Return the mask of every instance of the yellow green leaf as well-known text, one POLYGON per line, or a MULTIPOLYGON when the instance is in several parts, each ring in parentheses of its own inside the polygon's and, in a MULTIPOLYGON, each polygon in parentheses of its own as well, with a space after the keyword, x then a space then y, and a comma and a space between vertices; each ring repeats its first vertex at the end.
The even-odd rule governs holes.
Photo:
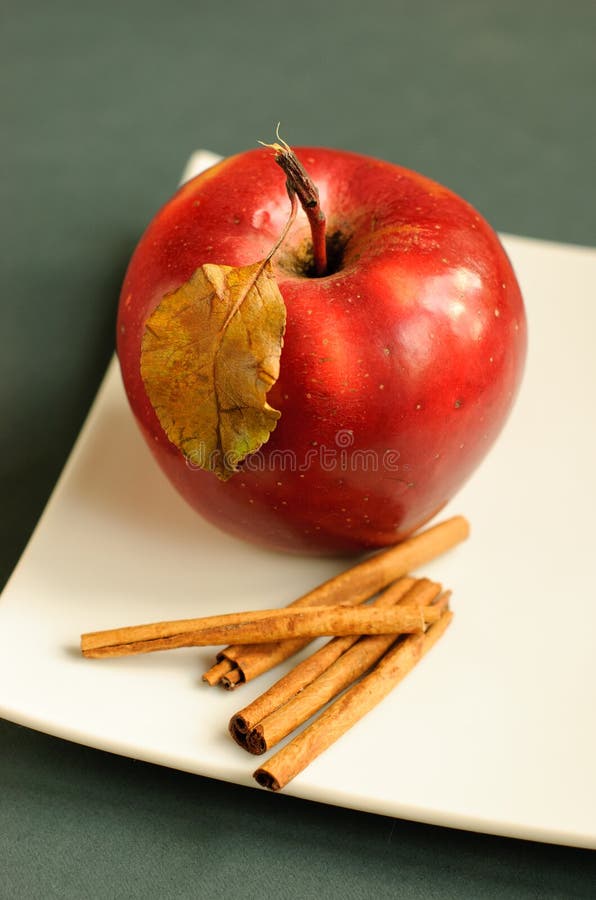
POLYGON ((285 324, 285 305, 268 261, 238 268, 206 264, 195 271, 190 280, 164 298, 148 319, 142 341, 141 373, 148 396, 167 436, 193 465, 214 472, 221 480, 228 480, 247 456, 261 447, 269 438, 281 414, 267 403, 266 394, 278 379, 285 324))

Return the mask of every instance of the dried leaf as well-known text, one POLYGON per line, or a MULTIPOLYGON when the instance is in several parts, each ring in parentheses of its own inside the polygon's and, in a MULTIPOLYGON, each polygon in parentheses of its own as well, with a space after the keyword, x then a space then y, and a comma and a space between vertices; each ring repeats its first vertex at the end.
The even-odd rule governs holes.
POLYGON ((221 480, 227 480, 238 468, 239 463, 268 440, 281 414, 266 402, 266 394, 278 378, 285 323, 285 306, 269 262, 263 261, 241 268, 206 264, 196 270, 188 282, 164 298, 147 321, 142 343, 141 373, 148 396, 168 437, 193 465, 214 472, 221 480))

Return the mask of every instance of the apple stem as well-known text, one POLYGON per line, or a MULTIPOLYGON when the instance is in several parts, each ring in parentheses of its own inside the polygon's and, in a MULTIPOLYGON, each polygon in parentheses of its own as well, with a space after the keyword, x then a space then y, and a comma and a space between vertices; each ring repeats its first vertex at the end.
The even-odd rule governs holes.
POLYGON ((275 150, 275 161, 282 169, 286 176, 286 187, 291 200, 296 195, 308 219, 312 237, 315 275, 320 276, 326 275, 327 269, 326 226, 326 217, 320 206, 318 189, 295 154, 286 142, 281 139, 278 134, 280 143, 262 144, 275 150))
POLYGON ((315 271, 317 276, 322 276, 326 274, 327 268, 326 227, 326 218, 317 201, 317 206, 306 208, 305 211, 310 225, 313 244, 313 250, 315 271))

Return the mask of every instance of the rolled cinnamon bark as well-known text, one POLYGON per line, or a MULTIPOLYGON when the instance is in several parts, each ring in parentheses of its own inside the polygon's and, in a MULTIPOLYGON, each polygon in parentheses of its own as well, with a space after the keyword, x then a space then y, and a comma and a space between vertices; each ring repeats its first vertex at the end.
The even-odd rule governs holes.
MULTIPOLYGON (((315 680, 281 706, 255 725, 246 736, 245 748, 256 755, 265 753, 317 712, 326 704, 372 668, 396 640, 395 635, 384 634, 361 638, 315 680)), ((414 599, 421 604, 430 604, 441 592, 440 586, 427 581, 416 583, 402 600, 409 603, 414 599)), ((431 608, 437 613, 442 613, 447 604, 448 595, 444 595, 439 606, 431 608)))
POLYGON ((83 655, 93 658, 120 656, 193 646, 210 646, 224 643, 231 638, 237 643, 272 642, 288 636, 306 638, 322 636, 373 634, 399 634, 423 631, 426 624, 436 621, 437 613, 431 609, 413 605, 384 609, 367 607, 333 606, 290 609, 259 610, 193 619, 156 623, 85 634, 80 638, 83 655))
POLYGON ((391 692, 394 687, 409 673, 419 660, 440 638, 452 619, 452 612, 446 611, 436 624, 432 625, 425 634, 408 637, 398 643, 388 651, 372 672, 354 685, 330 706, 308 727, 254 772, 254 777, 260 785, 275 791, 282 789, 311 762, 332 744, 391 692))
POLYGON ((215 685, 216 684, 229 675, 233 668, 233 664, 228 659, 224 658, 222 660, 212 667, 209 671, 204 674, 203 679, 211 685, 215 685))
MULTIPOLYGON (((380 552, 336 576, 294 601, 288 608, 339 603, 360 604, 397 579, 440 555, 467 538, 470 530, 469 522, 462 516, 455 516, 423 531, 387 550, 380 552)), ((282 662, 306 646, 308 639, 292 639, 279 642, 270 647, 262 644, 248 645, 231 645, 217 653, 217 664, 226 658, 240 674, 239 679, 227 684, 231 688, 251 680, 282 662)), ((226 682, 227 675, 217 678, 214 667, 202 676, 209 684, 226 682)))
MULTIPOLYGON (((290 700, 331 666, 343 653, 357 642, 360 636, 354 635, 334 638, 318 650, 302 661, 250 704, 235 714, 230 721, 229 729, 233 738, 246 749, 248 736, 256 725, 290 700)), ((378 608, 386 608, 398 604, 416 582, 413 578, 404 577, 389 587, 374 600, 372 605, 378 608)))
MULTIPOLYGON (((216 654, 217 664, 226 658, 232 667, 230 672, 219 679, 219 683, 228 690, 232 690, 245 683, 272 669, 297 653, 310 643, 310 638, 286 639, 269 644, 232 645, 216 654)), ((211 684, 215 683, 212 675, 214 667, 202 675, 203 680, 211 684)))

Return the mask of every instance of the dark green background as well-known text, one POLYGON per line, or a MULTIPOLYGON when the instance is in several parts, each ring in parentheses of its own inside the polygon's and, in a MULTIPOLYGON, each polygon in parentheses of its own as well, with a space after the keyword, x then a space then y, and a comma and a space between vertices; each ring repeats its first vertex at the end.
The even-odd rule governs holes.
MULTIPOLYGON (((1 4, 2 257, 0 385, 1 479, 0 579, 6 580, 40 513, 81 424, 113 348, 113 325, 119 284, 131 249, 151 214, 171 193, 187 155, 201 145, 227 155, 271 138, 279 118, 287 141, 338 146, 379 156, 419 169, 463 194, 500 230, 571 242, 596 244, 594 201, 596 50, 596 7, 593 1, 403 2, 361 1, 221 2, 15 2, 1 4)), ((192 777, 71 745, 7 723, 0 723, 0 898, 273 897, 516 897, 593 897, 596 893, 596 859, 588 852, 454 832, 309 803, 192 777)))

